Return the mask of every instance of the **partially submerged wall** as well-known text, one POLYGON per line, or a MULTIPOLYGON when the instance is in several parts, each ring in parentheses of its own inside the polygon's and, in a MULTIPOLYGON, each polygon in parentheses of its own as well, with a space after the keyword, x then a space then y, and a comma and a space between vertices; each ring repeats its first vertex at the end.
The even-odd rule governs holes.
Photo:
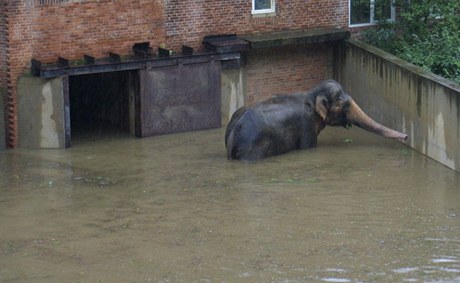
POLYGON ((245 68, 239 68, 237 69, 223 69, 221 73, 221 125, 226 126, 231 118, 232 115, 236 110, 245 105, 245 68))
POLYGON ((460 86, 450 81, 435 75, 372 46, 356 40, 349 40, 344 42, 341 49, 336 58, 336 78, 357 102, 371 117, 385 125, 408 134, 408 145, 460 173, 460 86))
POLYGON ((19 146, 30 148, 61 148, 65 147, 65 125, 63 93, 63 83, 62 78, 57 78, 46 80, 37 77, 27 76, 21 76, 18 81, 18 120, 19 146))

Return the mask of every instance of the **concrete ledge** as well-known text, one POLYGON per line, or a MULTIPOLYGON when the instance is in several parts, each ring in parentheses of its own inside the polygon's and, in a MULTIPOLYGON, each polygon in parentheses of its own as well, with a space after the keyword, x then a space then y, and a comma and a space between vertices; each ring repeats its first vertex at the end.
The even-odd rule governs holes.
POLYGON ((337 28, 320 28, 316 29, 312 29, 292 31, 283 31, 257 34, 243 35, 237 36, 240 38, 249 42, 252 49, 279 47, 290 45, 303 45, 307 44, 329 42, 340 41, 349 37, 349 32, 345 30, 337 28))
POLYGON ((381 57, 385 59, 390 63, 414 73, 415 74, 426 79, 431 80, 439 84, 455 90, 457 91, 460 87, 459 85, 452 81, 427 71, 422 68, 402 59, 391 54, 383 50, 359 40, 351 39, 344 41, 344 45, 358 47, 364 49, 371 54, 381 57))
POLYGON ((408 144, 416 150, 459 172, 460 171, 460 86, 453 82, 435 75, 379 49, 360 41, 354 40, 347 40, 342 45, 336 57, 336 78, 366 112, 376 120, 392 128, 405 132, 409 135, 408 144))

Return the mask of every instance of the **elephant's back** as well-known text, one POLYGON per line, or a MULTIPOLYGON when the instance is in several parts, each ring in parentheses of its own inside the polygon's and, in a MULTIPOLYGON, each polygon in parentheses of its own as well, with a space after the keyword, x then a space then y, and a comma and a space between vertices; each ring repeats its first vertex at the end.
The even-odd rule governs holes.
POLYGON ((227 159, 239 159, 241 154, 245 152, 250 152, 258 142, 260 131, 263 127, 261 123, 260 117, 258 117, 253 109, 248 108, 240 113, 235 113, 231 121, 227 127, 225 138, 225 140, 227 151, 227 159))
POLYGON ((246 110, 246 107, 242 107, 233 113, 233 114, 227 126, 225 136, 225 145, 229 144, 228 143, 230 133, 234 130, 235 127, 242 115, 246 110))
POLYGON ((299 135, 302 131, 301 129, 304 112, 304 103, 300 96, 294 95, 280 95, 240 109, 233 114, 226 131, 225 139, 226 143, 228 159, 238 159, 242 158, 251 159, 256 159, 278 154, 288 151, 296 147, 298 143, 299 135))

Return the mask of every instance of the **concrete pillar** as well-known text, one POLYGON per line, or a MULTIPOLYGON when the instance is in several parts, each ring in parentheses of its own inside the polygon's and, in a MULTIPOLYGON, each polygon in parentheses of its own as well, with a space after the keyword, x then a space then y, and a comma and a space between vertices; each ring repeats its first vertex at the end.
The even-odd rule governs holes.
POLYGON ((221 75, 221 104, 222 126, 226 126, 228 123, 232 115, 236 110, 245 105, 246 95, 244 68, 239 68, 237 69, 232 69, 222 70, 221 75))
POLYGON ((65 148, 65 126, 64 103, 64 87, 62 78, 45 79, 25 75, 20 77, 17 84, 18 102, 18 119, 19 147, 34 148, 65 148))

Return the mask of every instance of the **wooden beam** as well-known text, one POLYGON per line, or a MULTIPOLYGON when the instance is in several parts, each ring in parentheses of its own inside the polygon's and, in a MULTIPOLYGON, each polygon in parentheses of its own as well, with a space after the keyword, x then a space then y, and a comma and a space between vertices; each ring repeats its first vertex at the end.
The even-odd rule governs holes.
POLYGON ((84 60, 85 64, 90 65, 96 64, 95 63, 95 57, 88 55, 85 54, 84 56, 84 60))

